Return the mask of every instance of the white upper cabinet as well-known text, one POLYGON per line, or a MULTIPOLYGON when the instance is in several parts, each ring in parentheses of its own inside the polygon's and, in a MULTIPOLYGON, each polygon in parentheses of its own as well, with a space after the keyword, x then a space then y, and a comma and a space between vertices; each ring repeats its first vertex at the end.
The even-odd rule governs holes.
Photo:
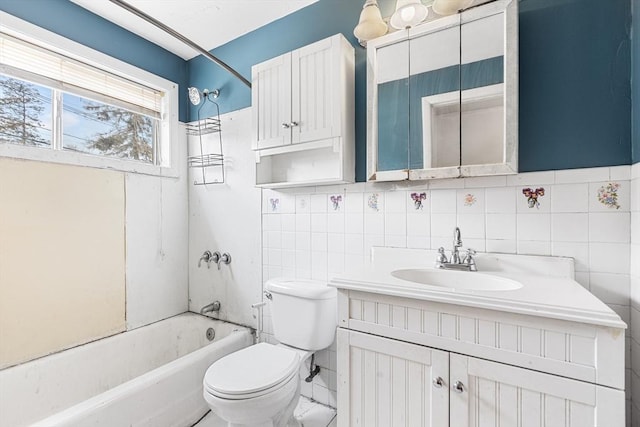
POLYGON ((256 65, 252 67, 252 99, 254 136, 253 147, 257 155, 256 185, 273 188, 304 185, 327 184, 353 182, 355 177, 354 84, 354 49, 341 34, 333 36, 256 65))
POLYGON ((254 136, 254 148, 265 148, 284 145, 291 142, 291 131, 289 125, 291 121, 291 54, 290 53, 272 59, 252 67, 252 97, 254 136))

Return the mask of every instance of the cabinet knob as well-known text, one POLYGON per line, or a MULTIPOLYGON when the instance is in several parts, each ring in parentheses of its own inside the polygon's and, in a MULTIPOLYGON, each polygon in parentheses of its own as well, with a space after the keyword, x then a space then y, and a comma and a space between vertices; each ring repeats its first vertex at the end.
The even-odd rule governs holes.
POLYGON ((282 123, 282 128, 286 129, 290 128, 290 125, 287 123, 282 123))
POLYGON ((463 393, 464 391, 464 386, 462 382, 461 381, 457 381, 452 385, 452 389, 456 392, 459 393, 463 393))
POLYGON ((441 388, 444 384, 444 380, 440 377, 438 377, 434 379, 433 382, 434 387, 439 388, 441 388))
POLYGON ((294 127, 298 126, 298 122, 291 122, 290 125, 290 127, 294 127))

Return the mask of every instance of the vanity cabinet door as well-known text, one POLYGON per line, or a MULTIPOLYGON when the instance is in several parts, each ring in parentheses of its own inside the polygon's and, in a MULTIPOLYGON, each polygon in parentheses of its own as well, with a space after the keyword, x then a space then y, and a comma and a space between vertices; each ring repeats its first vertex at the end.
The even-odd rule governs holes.
POLYGON ((451 391, 450 396, 451 416, 450 425, 458 427, 539 426, 550 427, 623 427, 625 417, 624 392, 597 385, 466 356, 451 353, 450 362, 450 373, 451 391))
POLYGON ((339 328, 337 338, 338 352, 338 427, 379 426, 429 426, 440 427, 449 425, 449 353, 417 345, 339 328))

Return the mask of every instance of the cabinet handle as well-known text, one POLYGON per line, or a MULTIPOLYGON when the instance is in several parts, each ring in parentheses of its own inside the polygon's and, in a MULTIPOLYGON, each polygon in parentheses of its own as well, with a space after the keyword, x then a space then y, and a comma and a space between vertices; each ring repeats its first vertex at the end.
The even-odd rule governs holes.
POLYGON ((290 125, 290 127, 294 127, 298 126, 298 122, 291 122, 290 125))
POLYGON ((433 382, 434 387, 439 388, 443 387, 444 381, 441 377, 438 377, 434 379, 433 382))
POLYGON ((460 381, 456 381, 453 385, 452 387, 455 392, 459 393, 463 393, 464 391, 464 386, 462 382, 460 381))
POLYGON ((286 129, 290 128, 290 125, 287 123, 282 123, 282 128, 286 129))

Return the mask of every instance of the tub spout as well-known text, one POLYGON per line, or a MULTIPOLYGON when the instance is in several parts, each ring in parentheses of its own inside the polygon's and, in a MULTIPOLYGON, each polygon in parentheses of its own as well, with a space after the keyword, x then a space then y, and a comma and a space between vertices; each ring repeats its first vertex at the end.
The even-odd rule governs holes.
POLYGON ((219 312, 221 307, 221 305, 220 301, 214 301, 214 302, 210 304, 205 306, 201 309, 200 314, 205 314, 211 312, 219 312))

